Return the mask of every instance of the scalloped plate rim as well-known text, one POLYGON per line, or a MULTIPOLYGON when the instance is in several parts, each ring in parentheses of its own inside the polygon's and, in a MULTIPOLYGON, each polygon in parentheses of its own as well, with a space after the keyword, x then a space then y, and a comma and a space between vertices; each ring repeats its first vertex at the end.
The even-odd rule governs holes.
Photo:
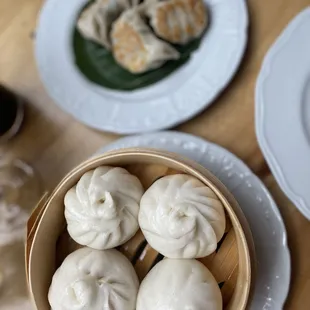
POLYGON ((291 185, 281 166, 282 166, 274 153, 272 152, 267 140, 266 134, 264 130, 264 104, 263 93, 264 83, 271 73, 271 67, 274 59, 286 44, 289 44, 289 41, 297 27, 306 19, 310 19, 310 6, 303 10, 292 19, 269 49, 263 61, 259 75, 257 79, 255 93, 255 126, 257 138, 261 149, 264 154, 270 168, 281 188, 287 196, 296 206, 303 215, 310 221, 310 205, 307 207, 303 197, 301 197, 293 190, 291 185))

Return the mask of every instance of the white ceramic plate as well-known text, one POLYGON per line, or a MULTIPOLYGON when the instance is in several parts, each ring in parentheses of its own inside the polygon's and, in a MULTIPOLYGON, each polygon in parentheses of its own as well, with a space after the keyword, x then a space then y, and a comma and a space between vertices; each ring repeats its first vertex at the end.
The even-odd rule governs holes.
POLYGON ((288 293, 290 278, 290 257, 286 239, 286 231, 281 216, 275 203, 264 185, 251 171, 245 164, 234 155, 225 149, 221 147, 191 135, 170 131, 158 133, 134 136, 123 138, 115 141, 99 150, 97 154, 111 150, 129 147, 148 147, 166 150, 180 154, 196 161, 204 166, 220 179, 232 193, 237 200, 245 215, 250 225, 254 240, 256 251, 258 268, 257 273, 256 285, 249 310, 281 310, 288 293))
POLYGON ((283 190, 290 199, 304 215, 310 220, 310 7, 298 15, 287 27, 270 49, 263 63, 256 85, 256 131, 259 143, 272 172, 283 190))
POLYGON ((199 48, 194 54, 190 61, 168 77, 152 86, 131 92, 115 91, 101 87, 90 82, 81 74, 74 62, 72 42, 73 32, 78 13, 88 0, 47 0, 41 13, 37 30, 36 47, 36 57, 38 69, 43 82, 48 92, 59 106, 85 124, 100 130, 109 131, 124 134, 152 131, 170 127, 189 119, 200 112, 212 102, 229 82, 237 69, 242 58, 246 46, 247 38, 248 17, 245 0, 205 0, 210 12, 211 23, 199 48))

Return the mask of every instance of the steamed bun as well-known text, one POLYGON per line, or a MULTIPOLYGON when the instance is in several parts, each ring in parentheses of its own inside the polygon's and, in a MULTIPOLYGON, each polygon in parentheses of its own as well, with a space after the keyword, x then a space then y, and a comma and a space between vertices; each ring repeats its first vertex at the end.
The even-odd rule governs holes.
POLYGON ((116 247, 124 243, 132 237, 139 230, 138 221, 139 203, 144 191, 141 183, 138 178, 122 168, 116 167, 101 166, 93 170, 89 171, 84 174, 75 186, 68 191, 64 198, 65 208, 65 217, 68 225, 67 228, 70 235, 77 243, 99 250, 116 247))
POLYGON ((165 256, 171 258, 194 258, 207 256, 216 250, 217 243, 223 236, 225 229, 225 215, 223 205, 216 195, 210 188, 194 177, 182 174, 178 174, 163 177, 152 184, 152 185, 144 194, 140 201, 139 221, 140 227, 150 246, 165 256))
POLYGON ((137 293, 139 284, 138 279, 133 267, 126 257, 116 250, 110 250, 100 251, 88 248, 84 248, 76 251, 69 255, 64 261, 58 270, 54 274, 48 295, 49 302, 53 310, 103 310, 135 310, 137 293))
POLYGON ((208 269, 202 264, 194 259, 186 260, 165 259, 160 262, 150 271, 142 282, 138 293, 136 310, 169 310, 179 310, 183 309, 198 310, 207 309, 218 310, 222 310, 222 298, 220 290, 216 281, 208 269))

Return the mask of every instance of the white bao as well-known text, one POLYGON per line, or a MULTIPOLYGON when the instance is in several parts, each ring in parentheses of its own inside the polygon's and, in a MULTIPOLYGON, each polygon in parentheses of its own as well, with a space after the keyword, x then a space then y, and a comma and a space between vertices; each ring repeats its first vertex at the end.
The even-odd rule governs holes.
POLYGON ((68 256, 54 274, 51 285, 49 290, 48 299, 52 309, 55 310, 89 309, 96 310, 135 310, 139 284, 137 276, 131 264, 124 255, 114 249, 102 251, 91 249, 85 247, 74 252, 68 256))
POLYGON ((141 183, 138 178, 122 168, 116 167, 101 166, 84 174, 76 185, 68 191, 65 197, 65 217, 67 221, 69 235, 78 243, 99 250, 111 248, 121 245, 131 238, 137 231, 139 227, 138 222, 139 203, 144 191, 141 183))
POLYGON ((225 229, 225 215, 223 206, 214 192, 199 180, 189 175, 180 174, 176 175, 166 176, 154 182, 141 198, 139 216, 139 224, 142 231, 150 246, 165 256, 171 258, 191 258, 207 256, 216 250, 217 243, 223 236, 225 229))
POLYGON ((185 309, 198 310, 203 309, 222 310, 222 298, 220 290, 215 279, 209 270, 201 263, 193 259, 186 260, 165 259, 159 263, 150 271, 142 282, 138 294, 136 310, 156 310, 163 309, 176 310, 185 309))

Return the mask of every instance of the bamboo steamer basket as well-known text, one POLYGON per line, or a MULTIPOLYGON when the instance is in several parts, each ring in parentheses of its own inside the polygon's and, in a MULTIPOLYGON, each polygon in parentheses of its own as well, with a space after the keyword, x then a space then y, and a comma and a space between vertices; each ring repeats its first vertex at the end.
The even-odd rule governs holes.
MULTIPOLYGON (((37 310, 49 310, 50 308, 47 297, 49 287, 54 273, 66 256, 81 246, 75 243, 67 233, 64 215, 64 197, 67 191, 76 184, 84 173, 101 165, 107 165, 123 167, 138 177, 146 190, 155 180, 163 176, 179 173, 184 173, 194 176, 212 189, 224 205, 227 221, 225 234, 218 244, 216 252, 198 260, 208 267, 216 279, 221 289, 225 310, 241 310, 246 309, 253 287, 253 282, 255 271, 255 257, 253 239, 247 222, 239 206, 225 186, 206 169, 194 162, 183 158, 178 155, 164 151, 158 151, 138 148, 140 149, 126 149, 106 153, 98 157, 91 158, 74 169, 62 180, 50 196, 46 194, 37 205, 28 221, 26 249, 26 267, 29 292, 37 310)), ((118 248, 132 263, 141 281, 155 264, 164 257, 148 245, 140 229, 135 236, 123 245, 118 248)))

